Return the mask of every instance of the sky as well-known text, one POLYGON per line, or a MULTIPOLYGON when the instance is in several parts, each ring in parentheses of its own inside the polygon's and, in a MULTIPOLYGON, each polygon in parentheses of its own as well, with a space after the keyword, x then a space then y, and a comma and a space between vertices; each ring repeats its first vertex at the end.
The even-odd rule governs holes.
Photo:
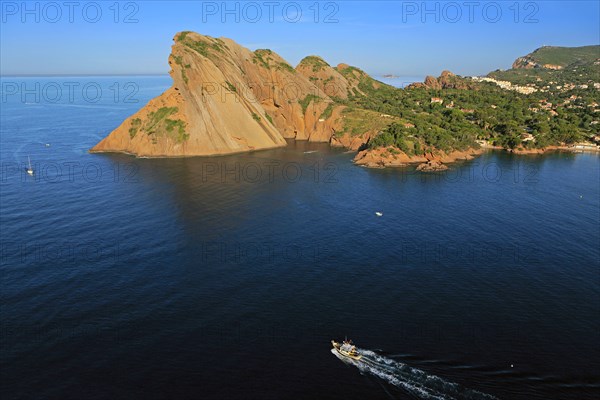
POLYGON ((189 30, 216 37, 228 37, 251 49, 270 48, 294 66, 306 55, 319 55, 332 65, 343 62, 363 69, 372 75, 393 74, 403 76, 438 75, 444 69, 462 75, 482 75, 496 69, 508 69, 515 59, 544 45, 573 46, 600 44, 600 6, 598 1, 475 1, 433 2, 411 1, 186 1, 1 1, 0 42, 0 75, 51 75, 166 74, 169 69, 167 61, 174 35, 180 31, 189 30))

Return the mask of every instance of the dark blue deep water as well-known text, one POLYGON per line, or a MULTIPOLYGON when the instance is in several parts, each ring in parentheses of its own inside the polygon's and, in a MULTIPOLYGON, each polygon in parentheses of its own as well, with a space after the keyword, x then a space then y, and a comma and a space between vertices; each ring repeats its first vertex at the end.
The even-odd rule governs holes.
POLYGON ((455 399, 474 398, 529 399, 594 399, 600 392, 600 159, 599 155, 557 153, 537 158, 491 152, 442 174, 419 174, 412 169, 370 170, 352 166, 353 154, 321 144, 291 143, 287 148, 219 158, 141 159, 115 154, 89 154, 87 150, 145 103, 171 85, 168 77, 82 77, 74 78, 4 78, 1 108, 1 341, 0 396, 4 399, 289 399, 455 399), (344 363, 330 352, 330 339, 352 338, 364 354, 364 363, 344 363), (29 89, 40 83, 41 98, 9 94, 24 81, 29 89), (65 82, 79 82, 71 100, 66 89, 56 102, 56 85, 66 88, 65 82), (83 96, 82 86, 95 82, 103 89, 100 97, 91 92, 83 96), (32 178, 23 172, 29 155, 36 173, 32 178))

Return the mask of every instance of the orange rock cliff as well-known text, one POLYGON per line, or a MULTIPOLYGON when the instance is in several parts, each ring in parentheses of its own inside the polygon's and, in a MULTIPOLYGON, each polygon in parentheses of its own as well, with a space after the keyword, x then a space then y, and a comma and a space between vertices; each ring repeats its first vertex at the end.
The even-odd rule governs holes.
POLYGON ((334 69, 317 56, 306 57, 295 69, 272 50, 249 50, 227 38, 214 38, 191 32, 181 32, 175 36, 169 60, 173 85, 161 95, 153 99, 90 150, 92 152, 122 152, 145 157, 163 157, 220 155, 286 146, 286 138, 323 142, 357 148, 364 143, 373 132, 365 132, 366 136, 347 140, 341 135, 333 136, 343 130, 342 105, 335 104, 331 97, 347 98, 350 90, 356 90, 362 71, 343 64, 334 69))

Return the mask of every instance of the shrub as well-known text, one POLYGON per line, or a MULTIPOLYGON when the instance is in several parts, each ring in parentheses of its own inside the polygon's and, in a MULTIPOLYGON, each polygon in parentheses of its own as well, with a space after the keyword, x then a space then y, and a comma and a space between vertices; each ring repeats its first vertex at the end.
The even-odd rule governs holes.
POLYGON ((299 102, 302 108, 303 114, 306 114, 306 111, 311 102, 314 101, 315 103, 320 101, 321 99, 320 97, 312 94, 308 94, 306 97, 299 102))
POLYGON ((334 103, 330 103, 327 107, 322 113, 320 117, 322 119, 328 119, 332 114, 334 106, 334 103))
POLYGON ((280 70, 285 70, 291 73, 295 73, 296 71, 293 67, 288 64, 284 62, 279 62, 277 65, 277 69, 280 70))
POLYGON ((141 120, 140 118, 136 118, 132 120, 130 129, 129 130, 130 138, 133 139, 136 135, 138 131, 141 126, 141 120))
POLYGON ((237 90, 236 86, 227 81, 224 83, 226 83, 228 90, 234 93, 238 92, 237 91, 237 90))

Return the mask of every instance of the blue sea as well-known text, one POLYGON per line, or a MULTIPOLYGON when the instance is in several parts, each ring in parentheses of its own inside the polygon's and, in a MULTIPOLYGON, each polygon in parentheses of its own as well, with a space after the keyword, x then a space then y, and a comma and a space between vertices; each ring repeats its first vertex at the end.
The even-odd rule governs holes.
POLYGON ((139 159, 123 154, 89 154, 88 150, 147 102, 170 86, 170 77, 3 77, 0 119, 1 192, 0 345, 0 396, 8 399, 597 399, 600 388, 600 157, 596 154, 555 153, 542 156, 519 156, 493 151, 438 174, 417 173, 413 168, 370 170, 352 165, 353 153, 320 144, 293 141, 285 148, 224 157, 156 159, 139 159), (364 358, 355 363, 332 355, 330 339, 352 338, 364 358), (28 156, 36 174, 27 176, 28 156))

